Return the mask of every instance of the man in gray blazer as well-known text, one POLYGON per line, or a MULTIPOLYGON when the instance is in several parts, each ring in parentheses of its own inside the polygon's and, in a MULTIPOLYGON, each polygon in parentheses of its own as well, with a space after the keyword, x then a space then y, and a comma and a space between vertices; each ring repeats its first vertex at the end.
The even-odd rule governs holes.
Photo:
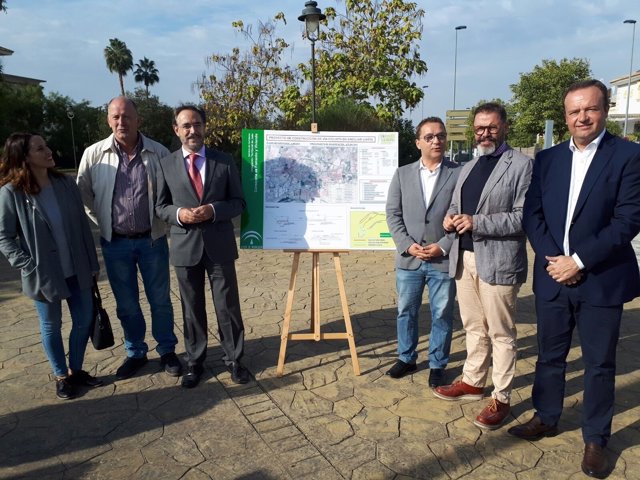
POLYGON ((449 211, 443 222, 446 231, 456 233, 450 253, 450 275, 456 279, 459 306, 462 321, 466 334, 467 357, 463 370, 462 379, 450 385, 436 388, 433 395, 445 400, 481 399, 493 354, 492 378, 494 386, 491 400, 476 418, 474 424, 485 429, 497 429, 502 425, 510 411, 510 397, 514 379, 517 350, 516 341, 515 311, 517 294, 527 275, 526 239, 522 226, 522 210, 532 171, 532 160, 512 149, 505 141, 508 128, 505 108, 495 103, 485 103, 475 109, 473 128, 479 156, 464 166, 460 173, 449 211))
POLYGON ((398 295, 397 333, 398 337, 398 360, 386 374, 396 379, 416 370, 419 313, 425 286, 428 286, 431 315, 431 329, 429 345, 429 386, 434 387, 444 384, 444 370, 448 363, 452 333, 453 302, 455 297, 455 281, 448 276, 449 266, 448 255, 453 238, 445 235, 442 222, 448 209, 459 172, 458 165, 443 160, 447 135, 442 119, 431 116, 421 121, 416 128, 416 145, 421 153, 421 159, 397 169, 390 185, 386 207, 387 223, 396 246, 396 284, 398 295))
POLYGON ((205 148, 204 139, 206 118, 204 111, 192 105, 182 105, 175 110, 173 129, 183 144, 181 149, 161 159, 157 174, 157 190, 156 215, 170 225, 170 262, 175 268, 180 291, 188 369, 182 380, 182 387, 193 388, 198 384, 203 371, 203 363, 206 357, 208 339, 205 291, 205 274, 208 278, 212 291, 224 361, 235 383, 248 383, 250 373, 240 364, 244 343, 244 328, 241 315, 235 264, 238 254, 232 219, 241 214, 245 207, 240 177, 232 157, 221 152, 205 148))

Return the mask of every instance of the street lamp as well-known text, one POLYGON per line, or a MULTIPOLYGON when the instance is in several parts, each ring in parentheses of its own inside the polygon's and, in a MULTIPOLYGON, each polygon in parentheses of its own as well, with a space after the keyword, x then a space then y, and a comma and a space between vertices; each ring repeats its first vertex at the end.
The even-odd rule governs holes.
POLYGON ((74 167, 77 171, 77 161, 75 143, 74 130, 73 123, 74 113, 71 109, 70 107, 69 107, 66 113, 67 113, 67 117, 69 118, 71 126, 72 145, 73 149, 74 167))
POLYGON ((456 105, 456 87, 457 65, 457 57, 458 35, 458 31, 461 30, 467 29, 466 25, 455 26, 455 41, 454 64, 454 72, 453 95, 453 108, 455 111, 456 105))
POLYGON ((424 118, 424 98, 426 95, 426 89, 430 86, 426 85, 424 85, 421 87, 423 90, 423 95, 421 103, 421 122, 424 118))
MULTIPOLYGON (((456 107, 456 92, 457 70, 457 60, 458 38, 458 31, 462 30, 467 29, 467 25, 460 25, 455 27, 455 40, 454 63, 454 70, 453 93, 453 111, 456 107)), ((450 145, 450 162, 453 158, 453 140, 451 140, 450 145)))
POLYGON ((628 19, 623 22, 625 24, 632 24, 633 26, 632 38, 631 49, 631 54, 630 67, 627 88, 627 95, 626 104, 624 125, 623 132, 623 137, 627 137, 628 120, 629 108, 630 94, 631 80, 633 64, 634 38, 635 40, 635 28, 636 20, 632 19, 628 19))
POLYGON ((317 125, 315 121, 316 111, 315 73, 315 43, 318 39, 319 33, 319 24, 321 20, 325 20, 326 16, 322 13, 321 9, 317 7, 317 1, 307 1, 301 15, 297 19, 305 23, 306 36, 311 42, 312 78, 312 123, 311 128, 312 132, 317 132, 317 125))

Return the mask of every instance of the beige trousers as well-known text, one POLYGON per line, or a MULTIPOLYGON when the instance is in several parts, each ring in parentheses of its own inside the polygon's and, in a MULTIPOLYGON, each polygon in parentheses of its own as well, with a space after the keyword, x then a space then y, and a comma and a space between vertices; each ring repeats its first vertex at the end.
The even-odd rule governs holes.
POLYGON ((466 342, 467 356, 463 370, 463 381, 471 386, 484 387, 488 376, 491 357, 493 353, 493 364, 492 379, 494 386, 492 397, 503 403, 509 403, 514 379, 517 354, 515 316, 517 294, 521 285, 498 285, 486 283, 480 279, 477 273, 474 252, 464 251, 460 257, 456 274, 457 294, 462 323, 466 333, 466 342))

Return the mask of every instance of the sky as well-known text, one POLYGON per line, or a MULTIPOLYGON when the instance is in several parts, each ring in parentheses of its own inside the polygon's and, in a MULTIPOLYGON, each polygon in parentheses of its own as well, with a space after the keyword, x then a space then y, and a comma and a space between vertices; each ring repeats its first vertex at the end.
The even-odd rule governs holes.
MULTIPOLYGON (((75 101, 87 100, 97 107, 119 93, 118 77, 106 69, 103 51, 110 38, 116 37, 125 42, 133 54, 134 63, 145 57, 155 60, 161 82, 151 87, 151 92, 171 107, 183 102, 198 102, 199 98, 191 86, 208 70, 206 60, 213 53, 229 53, 233 47, 246 47, 247 41, 230 26, 232 21, 242 19, 246 25, 268 20, 280 10, 285 14, 288 23, 276 32, 294 47, 285 61, 293 65, 310 60, 310 44, 302 38, 303 23, 296 20, 304 7, 304 0, 192 0, 188 2, 173 0, 7 0, 7 14, 0 13, 0 46, 13 50, 13 56, 2 58, 5 73, 46 80, 45 93, 54 91, 70 97, 75 101)), ((628 75, 631 57, 632 25, 622 23, 626 19, 640 20, 640 2, 636 0, 418 0, 417 5, 425 11, 420 52, 421 58, 427 62, 428 72, 420 78, 411 79, 420 87, 427 85, 424 101, 405 115, 416 123, 423 116, 443 116, 453 105, 453 91, 456 26, 465 25, 467 29, 458 31, 456 82, 456 108, 471 108, 480 100, 498 98, 508 101, 511 97, 510 85, 518 82, 521 73, 529 72, 544 59, 583 58, 589 60, 594 77, 608 83, 615 78, 628 75)), ((636 28, 633 70, 640 69, 640 28, 636 28)), ((318 0, 319 8, 331 6, 344 13, 344 1, 318 0)), ((131 91, 136 85, 130 72, 125 79, 125 88, 131 91)))

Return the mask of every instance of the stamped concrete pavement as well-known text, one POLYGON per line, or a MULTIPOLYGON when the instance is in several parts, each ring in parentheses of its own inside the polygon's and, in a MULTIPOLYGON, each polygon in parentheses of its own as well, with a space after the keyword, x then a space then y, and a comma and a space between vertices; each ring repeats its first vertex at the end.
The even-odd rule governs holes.
MULTIPOLYGON (((242 250, 237 266, 246 331, 245 363, 256 380, 244 386, 233 385, 222 363, 213 308, 209 304, 210 340, 204 380, 195 390, 182 390, 179 380, 161 372, 157 353, 150 351, 150 361, 134 379, 115 381, 115 371, 124 358, 121 329, 116 317, 113 297, 103 274, 101 285, 106 308, 110 312, 117 340, 114 348, 97 352, 89 345, 84 368, 106 380, 106 386, 85 392, 77 399, 62 402, 56 398, 50 368, 41 346, 36 314, 31 302, 20 294, 19 275, 0 260, 0 479, 307 479, 563 479, 586 478, 579 470, 583 446, 579 427, 582 395, 582 365, 577 344, 569 353, 565 407, 558 436, 534 442, 521 441, 506 434, 507 427, 529 419, 532 409, 530 398, 536 354, 536 330, 530 281, 521 288, 518 309, 519 356, 512 411, 505 428, 485 433, 471 423, 486 401, 446 402, 434 398, 427 385, 428 305, 423 305, 418 372, 397 381, 383 375, 395 360, 395 283, 392 252, 352 252, 341 257, 362 375, 354 376, 346 341, 289 341, 284 377, 275 376, 292 255, 278 251, 242 250)), ((615 417, 608 455, 614 466, 611 479, 640 479, 640 374, 640 300, 625 306, 619 351, 615 417)), ((330 255, 321 255, 321 314, 323 331, 344 331, 338 291, 330 255)), ((310 298, 310 255, 302 255, 291 331, 309 330, 310 298)), ((446 375, 451 380, 460 375, 465 356, 464 336, 456 309, 451 361, 446 375)), ((172 277, 172 293, 179 339, 178 354, 183 353, 181 316, 176 281, 172 277)), ((64 333, 68 338, 69 318, 65 312, 64 333)), ((156 347, 149 333, 150 349, 156 347)))

